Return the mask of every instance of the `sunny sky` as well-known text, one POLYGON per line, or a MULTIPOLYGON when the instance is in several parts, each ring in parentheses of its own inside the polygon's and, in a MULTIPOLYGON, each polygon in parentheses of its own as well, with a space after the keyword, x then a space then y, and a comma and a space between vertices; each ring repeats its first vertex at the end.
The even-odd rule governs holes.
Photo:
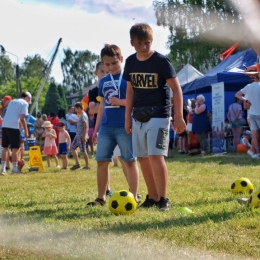
POLYGON ((40 54, 42 58, 48 61, 59 39, 62 38, 62 42, 51 75, 55 78, 57 82, 62 82, 62 75, 60 64, 63 58, 63 50, 69 47, 72 51, 79 50, 88 50, 94 53, 99 54, 105 43, 116 44, 120 47, 125 58, 135 51, 130 45, 129 34, 129 30, 132 25, 137 22, 146 22, 152 26, 154 33, 154 37, 153 48, 164 55, 169 52, 165 47, 169 33, 168 29, 156 26, 156 20, 152 4, 153 0, 50 0, 0 0, 0 22, 1 26, 0 43, 6 50, 16 55, 7 54, 13 62, 17 62, 17 56, 20 64, 23 62, 25 57, 40 54))

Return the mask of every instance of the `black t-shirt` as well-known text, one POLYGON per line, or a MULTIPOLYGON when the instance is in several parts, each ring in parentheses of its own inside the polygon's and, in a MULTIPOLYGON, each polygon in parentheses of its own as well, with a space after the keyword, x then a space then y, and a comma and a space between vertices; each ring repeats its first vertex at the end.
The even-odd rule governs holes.
MULTIPOLYGON (((96 99, 98 96, 98 91, 99 89, 97 85, 96 87, 95 87, 90 90, 89 90, 88 94, 89 100, 89 104, 90 102, 101 103, 96 99)), ((94 125, 96 122, 97 116, 97 112, 95 115, 94 113, 94 125)))
POLYGON ((136 54, 129 56, 126 60, 123 77, 125 80, 130 81, 134 90, 134 102, 133 106, 136 107, 150 106, 157 107, 163 107, 152 117, 157 118, 165 118, 171 116, 170 87, 166 84, 166 80, 177 76, 175 71, 169 59, 157 52, 153 52, 155 53, 148 59, 144 61, 140 61, 136 58, 136 54))

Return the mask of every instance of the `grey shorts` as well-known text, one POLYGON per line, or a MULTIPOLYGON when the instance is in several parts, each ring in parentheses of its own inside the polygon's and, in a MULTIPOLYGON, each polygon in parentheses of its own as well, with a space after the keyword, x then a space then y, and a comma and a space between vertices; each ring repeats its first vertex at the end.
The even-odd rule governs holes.
POLYGON ((251 132, 253 130, 259 130, 260 128, 260 115, 251 115, 250 113, 249 117, 250 123, 250 128, 251 132))
POLYGON ((169 134, 170 118, 151 118, 148 122, 144 123, 137 121, 133 120, 132 129, 132 138, 133 150, 134 156, 139 157, 147 157, 150 155, 160 155, 167 156, 168 150, 169 138, 169 134))

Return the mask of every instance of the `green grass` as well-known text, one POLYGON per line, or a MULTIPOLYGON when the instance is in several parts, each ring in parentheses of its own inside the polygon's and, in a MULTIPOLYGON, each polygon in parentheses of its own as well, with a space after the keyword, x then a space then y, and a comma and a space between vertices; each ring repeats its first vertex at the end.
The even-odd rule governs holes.
MULTIPOLYGON (((91 170, 62 171, 54 168, 54 160, 48 172, 44 161, 45 171, 41 172, 27 172, 27 164, 22 171, 26 174, 18 175, 12 175, 0 178, 0 227, 0 259, 175 259, 258 259, 260 251, 260 226, 259 222, 260 210, 256 209, 252 211, 236 202, 237 196, 232 195, 230 191, 231 183, 237 178, 248 177, 256 188, 260 186, 259 173, 259 161, 252 159, 246 155, 231 154, 221 155, 208 155, 203 157, 174 154, 175 158, 166 158, 169 174, 168 196, 172 204, 172 208, 167 212, 159 212, 156 208, 148 209, 138 209, 134 214, 127 216, 116 216, 111 214, 107 206, 103 207, 86 208, 86 203, 97 197, 96 176, 96 161, 90 157, 91 170), (178 207, 189 207, 194 213, 190 215, 184 215, 177 212, 178 207)), ((123 189, 128 189, 121 167, 116 168, 111 165, 111 185, 112 191, 123 189)), ((144 199, 147 192, 143 178, 140 173, 140 192, 144 199)), ((74 161, 70 159, 70 167, 74 161)))

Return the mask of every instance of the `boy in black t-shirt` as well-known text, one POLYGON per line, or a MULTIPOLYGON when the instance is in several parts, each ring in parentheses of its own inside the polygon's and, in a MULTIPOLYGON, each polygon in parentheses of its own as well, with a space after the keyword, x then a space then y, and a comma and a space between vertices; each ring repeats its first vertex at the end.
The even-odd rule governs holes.
POLYGON ((151 49, 153 38, 153 32, 150 26, 146 24, 140 23, 131 27, 130 31, 131 45, 135 48, 136 53, 128 57, 126 61, 123 77, 127 82, 125 126, 126 132, 132 135, 133 150, 134 155, 138 157, 146 184, 149 193, 141 207, 151 207, 155 205, 161 210, 167 210, 171 207, 167 194, 168 173, 164 158, 167 154, 169 138, 169 128, 171 112, 170 91, 170 87, 174 93, 175 114, 174 129, 180 133, 187 129, 182 114, 183 102, 182 91, 175 71, 169 59, 162 55, 151 49), (131 117, 132 111, 134 119, 133 122, 131 117))

